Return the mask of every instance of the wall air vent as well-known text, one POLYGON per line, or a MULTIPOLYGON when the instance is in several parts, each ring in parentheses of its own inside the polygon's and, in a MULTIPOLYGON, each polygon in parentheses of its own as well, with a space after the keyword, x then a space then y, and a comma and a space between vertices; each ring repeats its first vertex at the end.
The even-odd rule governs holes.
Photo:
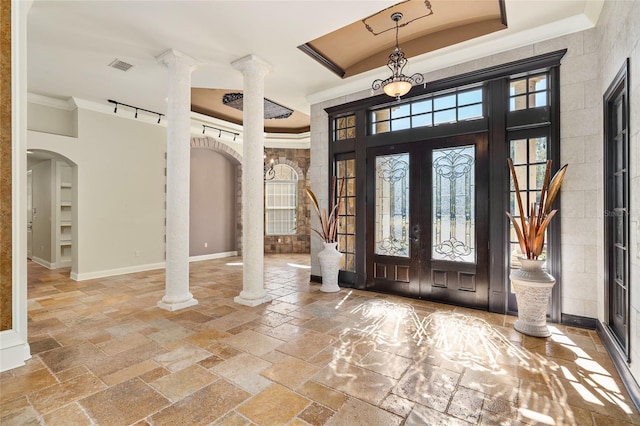
POLYGON ((109 66, 116 69, 127 72, 133 65, 125 62, 118 59, 116 59, 110 63, 109 66))

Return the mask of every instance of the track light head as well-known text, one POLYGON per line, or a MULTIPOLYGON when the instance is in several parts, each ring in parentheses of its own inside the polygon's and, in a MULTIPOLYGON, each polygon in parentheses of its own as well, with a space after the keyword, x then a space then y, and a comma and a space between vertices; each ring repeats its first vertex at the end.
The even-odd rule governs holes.
POLYGON ((135 118, 138 118, 138 110, 136 107, 135 114, 135 118))
POLYGON ((160 114, 158 114, 158 119, 157 123, 160 124, 161 118, 162 115, 160 114))

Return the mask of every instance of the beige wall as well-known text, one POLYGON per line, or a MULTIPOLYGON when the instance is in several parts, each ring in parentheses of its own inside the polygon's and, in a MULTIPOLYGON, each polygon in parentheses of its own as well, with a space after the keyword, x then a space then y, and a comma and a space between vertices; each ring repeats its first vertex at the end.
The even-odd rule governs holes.
POLYGON ((60 154, 77 165, 74 169, 77 199, 73 201, 76 238, 73 243, 77 258, 72 269, 72 278, 84 279, 163 267, 165 247, 164 239, 165 165, 166 128, 153 123, 123 118, 108 112, 103 113, 81 108, 78 112, 79 133, 77 138, 39 132, 29 131, 27 135, 28 149, 40 149, 60 154))
POLYGON ((33 216, 32 237, 32 257, 34 261, 48 267, 55 261, 52 254, 52 224, 54 220, 52 212, 53 178, 53 174, 54 160, 45 160, 36 164, 31 168, 32 172, 33 193, 33 206, 35 213, 33 216))
POLYGON ((71 110, 52 107, 30 102, 27 106, 27 129, 29 130, 50 133, 60 135, 77 137, 78 132, 77 125, 77 109, 71 110))
POLYGON ((233 252, 237 250, 236 243, 236 170, 237 166, 234 161, 222 154, 207 148, 191 148, 190 206, 190 256, 198 256, 212 254, 233 252))

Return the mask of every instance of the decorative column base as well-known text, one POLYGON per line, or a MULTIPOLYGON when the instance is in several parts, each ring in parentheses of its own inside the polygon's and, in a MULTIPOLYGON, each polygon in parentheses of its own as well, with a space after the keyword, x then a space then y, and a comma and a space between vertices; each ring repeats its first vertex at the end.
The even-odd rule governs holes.
POLYGON ((167 297, 163 298, 162 300, 157 303, 157 306, 162 309, 169 311, 175 311, 199 304, 198 302, 189 292, 189 297, 184 300, 175 301, 165 300, 167 297))
POLYGON ((272 301, 273 297, 265 292, 260 292, 263 294, 254 294, 245 291, 241 291, 239 295, 234 298, 234 302, 246 306, 253 307, 272 301))

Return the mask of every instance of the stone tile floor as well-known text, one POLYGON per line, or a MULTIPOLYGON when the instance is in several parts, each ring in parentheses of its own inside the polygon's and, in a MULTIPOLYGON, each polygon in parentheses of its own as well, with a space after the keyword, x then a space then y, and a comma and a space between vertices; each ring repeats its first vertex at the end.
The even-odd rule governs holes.
POLYGON ((53 425, 179 425, 423 425, 640 425, 640 419, 595 331, 553 325, 550 339, 530 338, 512 330, 513 317, 392 296, 347 289, 331 294, 320 293, 318 284, 309 282, 309 255, 270 255, 265 258, 265 284, 274 301, 252 309, 232 302, 242 288, 241 258, 231 258, 191 263, 191 289, 199 305, 172 313, 155 308, 164 291, 164 270, 77 282, 68 279, 68 270, 51 271, 29 262, 29 338, 33 356, 26 366, 0 374, 0 425, 48 424, 53 425))

